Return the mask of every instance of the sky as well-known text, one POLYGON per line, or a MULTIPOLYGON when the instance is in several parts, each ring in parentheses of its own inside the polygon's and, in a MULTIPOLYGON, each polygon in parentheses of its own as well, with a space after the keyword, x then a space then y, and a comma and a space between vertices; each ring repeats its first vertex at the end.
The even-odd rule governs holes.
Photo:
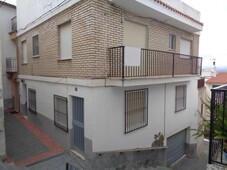
POLYGON ((197 10, 201 12, 201 20, 204 24, 203 30, 200 35, 200 43, 199 56, 203 57, 203 65, 205 66, 209 66, 213 65, 211 59, 215 58, 216 60, 216 64, 217 68, 224 67, 225 67, 227 71, 227 45, 226 41, 227 37, 227 24, 226 20, 227 16, 227 0, 218 0, 214 1, 208 0, 181 0, 184 2, 197 10))
MULTIPOLYGON (((199 56, 204 58, 203 59, 203 66, 206 67, 211 67, 212 65, 212 61, 211 59, 215 58, 216 60, 216 64, 217 68, 224 67, 225 67, 227 72, 227 42, 226 44, 227 36, 227 24, 226 20, 227 16, 227 0, 218 0, 214 1, 210 0, 181 0, 190 6, 201 12, 201 22, 204 23, 203 31, 200 34, 200 41, 199 56)), ((5 0, 6 2, 11 3, 16 5, 16 0, 5 0)))

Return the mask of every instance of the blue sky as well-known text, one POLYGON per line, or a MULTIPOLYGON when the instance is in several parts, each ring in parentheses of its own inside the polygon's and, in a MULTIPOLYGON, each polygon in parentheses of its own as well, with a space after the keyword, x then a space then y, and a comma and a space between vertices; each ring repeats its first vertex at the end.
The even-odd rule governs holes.
MULTIPOLYGON (((227 24, 226 20, 227 16, 227 0, 218 0, 214 1, 208 0, 182 0, 182 1, 196 9, 200 11, 201 13, 201 20, 204 24, 203 31, 201 32, 200 41, 200 51, 199 56, 203 57, 203 66, 209 66, 213 65, 211 59, 216 57, 216 61, 217 67, 226 67, 227 70, 227 42, 226 44, 227 36, 227 24)), ((16 0, 6 0, 6 2, 14 4, 16 4, 16 0)))

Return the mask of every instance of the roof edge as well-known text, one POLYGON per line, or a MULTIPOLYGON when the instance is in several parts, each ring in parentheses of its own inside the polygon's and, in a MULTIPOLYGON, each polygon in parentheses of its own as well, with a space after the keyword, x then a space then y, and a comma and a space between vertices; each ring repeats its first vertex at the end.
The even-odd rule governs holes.
POLYGON ((174 12, 179 14, 180 15, 181 15, 186 18, 187 18, 192 21, 202 26, 205 25, 203 23, 186 14, 173 7, 170 5, 169 5, 161 0, 153 0, 157 3, 158 3, 163 6, 174 12))
POLYGON ((0 1, 0 8, 2 5, 16 9, 16 6, 12 4, 2 1, 0 1))

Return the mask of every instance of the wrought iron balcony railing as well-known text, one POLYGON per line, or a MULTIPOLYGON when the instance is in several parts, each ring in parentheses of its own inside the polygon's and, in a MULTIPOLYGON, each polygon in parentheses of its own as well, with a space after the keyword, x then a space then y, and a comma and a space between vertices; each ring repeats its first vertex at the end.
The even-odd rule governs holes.
POLYGON ((109 48, 109 68, 110 66, 109 75, 111 77, 120 77, 123 79, 127 77, 141 77, 162 76, 166 76, 189 75, 201 75, 202 62, 202 58, 193 56, 186 55, 175 53, 161 51, 146 49, 141 49, 122 46, 117 47, 109 48))
POLYGON ((12 18, 11 21, 11 32, 17 32, 17 20, 16 16, 12 18))
POLYGON ((6 72, 11 73, 17 72, 17 59, 12 57, 8 57, 10 58, 6 58, 6 72))

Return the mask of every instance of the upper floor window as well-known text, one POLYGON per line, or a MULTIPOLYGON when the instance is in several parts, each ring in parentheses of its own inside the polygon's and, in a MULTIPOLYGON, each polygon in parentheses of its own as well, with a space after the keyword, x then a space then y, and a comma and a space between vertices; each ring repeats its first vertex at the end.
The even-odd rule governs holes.
POLYGON ((174 50, 176 49, 176 36, 172 34, 169 34, 169 49, 174 50))
POLYGON ((182 85, 180 86, 176 86, 176 92, 175 107, 175 112, 176 112, 186 109, 186 85, 182 85))
POLYGON ((139 89, 141 90, 136 90, 126 91, 125 94, 125 133, 141 128, 147 125, 148 123, 148 89, 139 89))
POLYGON ((22 41, 21 45, 22 43, 22 63, 25 64, 27 63, 27 47, 26 40, 22 41))
POLYGON ((148 44, 148 27, 145 25, 144 25, 137 23, 125 20, 124 23, 124 45, 130 47, 143 48, 147 48, 148 44))
POLYGON ((59 26, 60 46, 60 59, 62 60, 71 59, 72 57, 72 36, 71 23, 69 22, 66 23, 59 26))
POLYGON ((32 37, 33 53, 33 56, 38 56, 39 54, 39 35, 38 34, 32 37))

